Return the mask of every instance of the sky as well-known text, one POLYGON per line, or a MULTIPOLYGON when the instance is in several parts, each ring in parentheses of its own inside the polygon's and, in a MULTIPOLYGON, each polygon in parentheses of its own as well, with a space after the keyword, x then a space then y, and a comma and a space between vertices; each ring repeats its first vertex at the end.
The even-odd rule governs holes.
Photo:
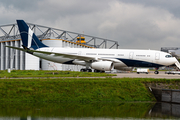
POLYGON ((3 25, 15 23, 17 19, 22 19, 29 23, 31 23, 46 26, 65 30, 80 33, 84 32, 84 34, 113 40, 118 41, 119 48, 126 49, 152 49, 159 50, 163 47, 180 47, 180 0, 0 0, 0 25, 3 25))

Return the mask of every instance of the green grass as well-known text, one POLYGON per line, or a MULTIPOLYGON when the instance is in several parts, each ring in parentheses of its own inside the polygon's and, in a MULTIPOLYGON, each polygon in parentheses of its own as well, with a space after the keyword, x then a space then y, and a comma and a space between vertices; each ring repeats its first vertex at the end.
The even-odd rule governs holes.
POLYGON ((108 102, 141 101, 155 101, 155 99, 151 92, 148 89, 146 85, 148 83, 160 83, 171 84, 180 83, 180 79, 175 79, 171 80, 167 79, 140 78, 112 78, 109 77, 105 78, 60 78, 54 79, 50 78, 28 79, 0 79, 0 102, 22 102, 26 103, 26 102, 30 103, 45 102, 78 102, 85 103, 104 102, 108 102))
POLYGON ((73 102, 71 101, 80 102, 102 102, 114 101, 112 102, 121 101, 153 101, 155 100, 151 93, 148 90, 144 84, 143 85, 144 80, 140 80, 127 78, 120 79, 108 78, 103 79, 97 78, 92 79, 90 78, 85 78, 81 79, 75 78, 67 79, 69 78, 64 78, 62 79, 18 79, 20 80, 14 79, 1 79, 0 82, 0 101, 3 102, 73 102))
POLYGON ((41 70, 12 70, 9 74, 7 70, 0 70, 0 78, 14 78, 29 77, 94 77, 109 76, 116 76, 116 74, 99 73, 88 72, 84 72, 70 71, 61 71, 53 70, 55 71, 41 70))

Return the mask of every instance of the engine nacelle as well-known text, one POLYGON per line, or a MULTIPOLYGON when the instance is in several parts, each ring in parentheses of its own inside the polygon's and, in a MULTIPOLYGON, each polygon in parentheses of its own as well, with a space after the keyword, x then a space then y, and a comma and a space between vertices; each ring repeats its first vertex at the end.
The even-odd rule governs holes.
POLYGON ((95 62, 91 63, 91 68, 104 71, 110 71, 113 67, 113 63, 109 61, 98 61, 100 62, 95 62))
POLYGON ((84 61, 74 60, 73 63, 77 65, 79 65, 86 66, 86 62, 84 61))
POLYGON ((114 63, 114 69, 125 71, 132 71, 133 67, 129 67, 125 64, 122 62, 117 62, 119 63, 114 63))

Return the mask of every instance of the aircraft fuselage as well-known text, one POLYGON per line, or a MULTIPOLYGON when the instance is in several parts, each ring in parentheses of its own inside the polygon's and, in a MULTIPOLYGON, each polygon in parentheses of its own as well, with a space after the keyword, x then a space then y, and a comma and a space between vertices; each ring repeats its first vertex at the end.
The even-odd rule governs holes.
MULTIPOLYGON (((77 60, 81 61, 81 56, 85 56, 95 58, 97 58, 97 62, 98 60, 102 60, 113 61, 114 65, 114 68, 119 69, 117 68, 124 67, 155 67, 157 68, 162 66, 166 66, 174 64, 177 60, 168 53, 163 52, 154 50, 144 50, 124 49, 97 49, 77 48, 66 48, 46 47, 48 48, 43 48, 37 49, 37 51, 41 51, 52 52, 52 53, 53 54, 47 55, 48 54, 38 53, 34 52, 33 55, 34 55, 41 58, 55 62, 66 64, 76 64, 72 61, 77 60), (77 56, 75 59, 64 56, 56 56, 54 53, 59 53, 72 55, 79 56, 79 60, 77 56)), ((91 62, 87 60, 86 62, 91 62)))

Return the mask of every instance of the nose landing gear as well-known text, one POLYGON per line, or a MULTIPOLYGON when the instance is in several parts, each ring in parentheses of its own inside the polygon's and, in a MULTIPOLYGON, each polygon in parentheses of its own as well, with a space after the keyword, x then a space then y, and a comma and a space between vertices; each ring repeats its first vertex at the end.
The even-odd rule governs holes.
POLYGON ((155 71, 154 74, 159 74, 159 71, 155 71))
POLYGON ((154 74, 159 74, 158 68, 159 69, 157 66, 155 73, 154 71, 154 74))

